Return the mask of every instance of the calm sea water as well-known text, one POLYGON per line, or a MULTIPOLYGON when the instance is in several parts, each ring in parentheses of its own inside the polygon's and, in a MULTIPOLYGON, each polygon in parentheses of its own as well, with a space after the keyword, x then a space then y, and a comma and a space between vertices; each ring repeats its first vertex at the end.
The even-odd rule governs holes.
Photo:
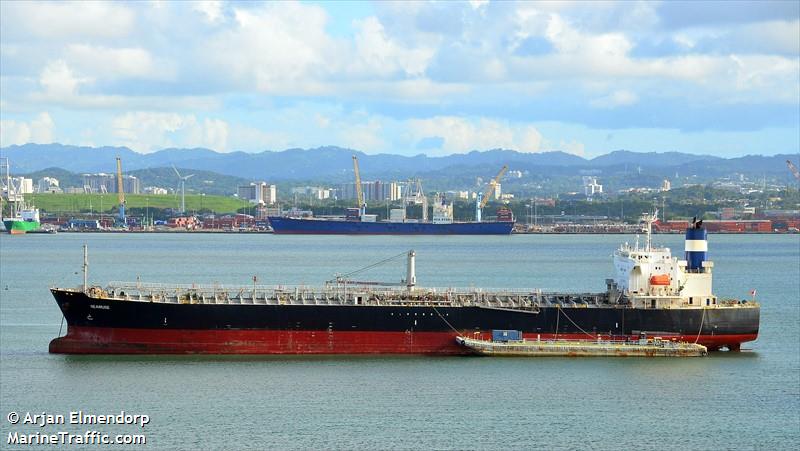
MULTIPOLYGON (((320 284, 338 272, 346 272, 412 248, 416 250, 418 283, 428 286, 469 286, 601 291, 611 270, 610 255, 626 236, 393 237, 300 237, 261 235, 113 234, 62 234, 56 235, 0 236, 0 448, 6 448, 8 432, 99 432, 146 434, 149 448, 361 448, 676 449, 795 448, 800 442, 800 236, 710 236, 710 254, 715 263, 715 290, 719 296, 745 298, 755 288, 762 303, 761 336, 742 353, 716 353, 705 359, 510 359, 447 357, 78 357, 47 354, 48 342, 59 333, 61 315, 47 289, 52 284, 74 286, 80 284, 81 244, 89 244, 91 281, 132 280, 190 283, 195 282, 250 283, 254 274, 267 284, 320 284), (149 415, 153 420, 143 429, 131 426, 12 426, 6 419, 8 412, 66 414, 76 409, 95 414, 127 412, 149 415)), ((399 280, 405 271, 402 260, 370 273, 376 279, 399 280)), ((656 236, 656 241, 678 252, 683 248, 681 236, 656 236)))

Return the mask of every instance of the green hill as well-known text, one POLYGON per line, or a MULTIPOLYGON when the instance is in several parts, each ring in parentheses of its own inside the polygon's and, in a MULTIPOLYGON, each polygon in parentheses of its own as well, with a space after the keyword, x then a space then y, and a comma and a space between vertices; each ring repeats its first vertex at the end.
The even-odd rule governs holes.
MULTIPOLYGON (((192 170, 177 168, 184 175, 194 174, 186 182, 186 189, 187 195, 191 193, 226 196, 237 192, 237 186, 249 183, 248 179, 206 171, 192 170)), ((139 178, 141 189, 151 185, 175 191, 179 189, 178 179, 172 167, 161 167, 127 171, 123 171, 124 175, 131 175, 139 178)), ((59 180, 61 189, 70 187, 81 188, 84 183, 82 174, 55 167, 43 169, 23 175, 34 180, 34 184, 43 177, 53 177, 59 180)))
MULTIPOLYGON (((52 214, 86 212, 100 212, 109 213, 117 211, 117 194, 62 194, 43 193, 26 195, 26 200, 45 212, 52 214)), ((186 210, 190 212, 203 210, 218 213, 232 213, 242 208, 248 207, 249 203, 233 197, 206 195, 186 194, 186 210)), ((130 211, 134 209, 180 209, 180 196, 171 194, 161 195, 130 194, 125 196, 126 200, 126 208, 130 211)))

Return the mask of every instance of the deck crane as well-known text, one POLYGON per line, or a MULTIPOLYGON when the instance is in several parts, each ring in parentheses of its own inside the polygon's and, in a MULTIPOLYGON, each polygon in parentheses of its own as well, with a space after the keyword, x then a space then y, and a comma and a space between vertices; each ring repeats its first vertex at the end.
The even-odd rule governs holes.
POLYGON ((366 203, 364 199, 362 188, 357 155, 352 155, 354 171, 355 178, 356 198, 359 211, 359 218, 363 218, 366 213, 366 203))
POLYGON ((117 156, 116 160, 117 168, 117 189, 119 205, 119 213, 118 220, 121 226, 124 227, 126 226, 125 201, 121 163, 121 158, 117 156))
POLYGON ((799 181, 800 181, 800 172, 797 168, 790 160, 786 160, 787 165, 795 178, 799 181))
POLYGON ((476 205, 475 218, 476 222, 482 222, 482 210, 486 205, 493 195, 497 185, 499 184, 501 178, 505 173, 508 169, 508 165, 504 165, 493 180, 489 184, 487 191, 484 195, 479 194, 476 200, 476 205))

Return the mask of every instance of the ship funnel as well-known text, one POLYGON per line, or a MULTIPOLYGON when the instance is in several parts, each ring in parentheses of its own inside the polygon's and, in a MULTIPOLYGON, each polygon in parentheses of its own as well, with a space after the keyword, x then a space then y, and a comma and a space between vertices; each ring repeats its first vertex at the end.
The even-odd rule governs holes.
POLYGON ((689 270, 695 272, 704 272, 702 264, 706 260, 708 247, 707 244, 707 231, 702 225, 702 220, 698 221, 693 220, 689 228, 687 228, 685 238, 685 259, 687 262, 689 270))

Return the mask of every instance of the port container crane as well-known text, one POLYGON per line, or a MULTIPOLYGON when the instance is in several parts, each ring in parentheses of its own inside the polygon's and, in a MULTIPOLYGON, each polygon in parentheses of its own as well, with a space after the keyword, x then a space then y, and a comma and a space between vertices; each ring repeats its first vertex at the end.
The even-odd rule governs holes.
POLYGON ((422 215, 422 222, 428 222, 428 207, 427 198, 425 195, 422 185, 421 179, 417 178, 407 180, 404 191, 405 193, 404 207, 411 205, 421 205, 422 215))
POLYGON ((352 157, 354 170, 356 190, 357 203, 359 210, 359 217, 363 218, 366 213, 366 204, 363 195, 358 161, 357 156, 353 155, 352 157))
POLYGON ((499 184, 501 178, 505 173, 508 169, 508 165, 504 165, 493 180, 490 182, 486 193, 482 197, 479 193, 476 203, 476 207, 475 218, 476 222, 482 222, 482 210, 486 205, 493 195, 497 185, 499 184))
POLYGON ((119 213, 118 220, 121 226, 124 227, 126 226, 125 201, 122 172, 121 163, 121 158, 117 157, 116 159, 117 169, 117 188, 119 207, 119 213))
POLYGON ((786 160, 787 165, 795 178, 799 181, 800 181, 800 172, 797 168, 790 160, 786 160))

